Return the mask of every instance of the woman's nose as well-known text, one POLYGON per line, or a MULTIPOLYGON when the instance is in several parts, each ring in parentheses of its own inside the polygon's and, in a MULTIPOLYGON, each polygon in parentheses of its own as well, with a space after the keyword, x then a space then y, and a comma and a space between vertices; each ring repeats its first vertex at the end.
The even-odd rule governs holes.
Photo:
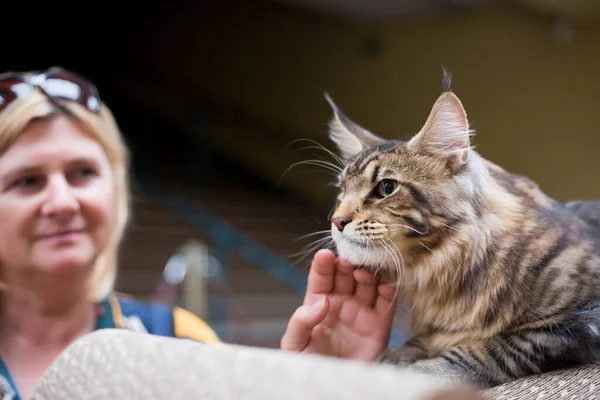
POLYGON ((53 216, 63 214, 71 214, 77 212, 79 209, 79 203, 74 189, 64 177, 53 177, 48 182, 46 189, 46 196, 41 210, 43 215, 48 216, 53 216))

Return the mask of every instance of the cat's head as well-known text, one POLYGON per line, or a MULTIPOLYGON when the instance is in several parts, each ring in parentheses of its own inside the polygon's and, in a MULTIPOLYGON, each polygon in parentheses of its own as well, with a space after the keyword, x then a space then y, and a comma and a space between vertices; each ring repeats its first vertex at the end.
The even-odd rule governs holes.
POLYGON ((345 165, 338 178, 339 188, 338 202, 331 217, 331 230, 339 255, 357 265, 396 267, 415 260, 421 253, 434 251, 452 231, 454 225, 476 214, 476 200, 479 182, 476 178, 478 168, 473 164, 482 163, 471 147, 471 133, 465 110, 460 100, 451 90, 449 73, 444 75, 444 89, 435 102, 427 119, 421 130, 409 140, 388 140, 377 136, 356 124, 343 114, 330 98, 326 96, 334 112, 330 125, 330 137, 337 146, 345 165))

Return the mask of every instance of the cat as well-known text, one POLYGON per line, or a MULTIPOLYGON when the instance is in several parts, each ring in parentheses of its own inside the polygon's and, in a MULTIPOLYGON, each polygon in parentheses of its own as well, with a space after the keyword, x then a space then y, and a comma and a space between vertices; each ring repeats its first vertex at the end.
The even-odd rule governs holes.
POLYGON ((450 380, 488 388, 531 375, 571 366, 598 362, 600 358, 600 202, 577 201, 564 204, 549 197, 530 179, 509 172, 478 154, 472 146, 473 131, 470 127, 464 107, 452 88, 451 75, 444 69, 443 87, 420 131, 407 141, 382 138, 363 128, 343 114, 329 96, 325 95, 333 111, 329 134, 344 164, 338 179, 339 194, 331 219, 331 233, 338 255, 357 265, 378 269, 397 282, 401 295, 409 301, 412 312, 411 337, 401 348, 387 348, 377 361, 450 380))

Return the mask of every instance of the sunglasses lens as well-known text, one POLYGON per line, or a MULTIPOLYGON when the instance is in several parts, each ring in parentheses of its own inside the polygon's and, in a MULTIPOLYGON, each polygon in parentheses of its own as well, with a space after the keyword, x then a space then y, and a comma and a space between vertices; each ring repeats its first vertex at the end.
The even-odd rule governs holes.
POLYGON ((9 93, 0 93, 0 110, 2 110, 5 106, 16 98, 16 96, 9 93))
POLYGON ((7 76, 0 80, 0 110, 13 100, 31 90, 34 86, 38 86, 49 96, 53 98, 58 99, 77 102, 93 112, 99 111, 100 104, 100 100, 97 89, 93 84, 80 76, 74 73, 60 69, 52 69, 44 74, 37 74, 29 77, 7 76))
POLYGON ((97 89, 92 83, 80 76, 74 73, 60 70, 50 70, 47 75, 46 86, 43 88, 48 91, 48 94, 64 98, 68 100, 76 101, 93 111, 97 111, 100 105, 100 101, 97 89), (54 94, 50 92, 55 91, 54 94))
POLYGON ((14 86, 18 86, 20 84, 24 83, 24 80, 19 78, 7 78, 0 80, 0 92, 11 91, 14 86))
POLYGON ((29 85, 19 78, 6 78, 0 80, 0 110, 4 108, 8 104, 14 100, 20 95, 31 89, 29 85))
POLYGON ((76 84, 72 82, 66 80, 54 78, 49 78, 40 85, 44 90, 50 96, 67 100, 76 101, 80 102, 83 96, 82 93, 82 89, 76 84))

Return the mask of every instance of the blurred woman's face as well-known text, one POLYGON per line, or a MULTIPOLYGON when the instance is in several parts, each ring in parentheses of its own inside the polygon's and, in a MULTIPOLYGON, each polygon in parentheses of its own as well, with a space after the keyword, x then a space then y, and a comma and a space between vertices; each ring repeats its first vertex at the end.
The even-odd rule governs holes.
POLYGON ((82 272, 91 271, 95 260, 107 244, 113 227, 116 211, 115 178, 109 161, 101 145, 86 133, 66 115, 32 122, 5 153, 0 156, 0 263, 4 282, 10 285, 10 275, 37 272, 63 274, 67 277, 75 271, 82 272))

